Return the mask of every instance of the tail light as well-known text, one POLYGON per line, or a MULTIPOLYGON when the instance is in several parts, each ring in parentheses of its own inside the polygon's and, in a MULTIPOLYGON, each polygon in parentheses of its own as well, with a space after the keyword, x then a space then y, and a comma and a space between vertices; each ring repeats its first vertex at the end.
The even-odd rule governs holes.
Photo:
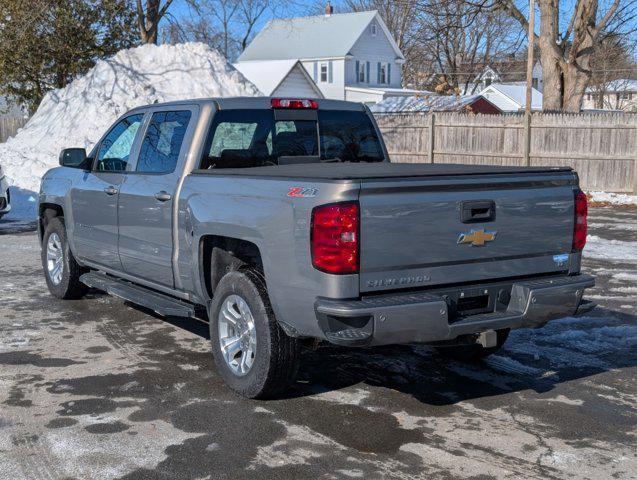
POLYGON ((580 251, 584 249, 586 243, 587 231, 587 196, 582 192, 578 190, 575 194, 575 218, 573 240, 572 247, 573 251, 580 251))
POLYGON ((313 266, 317 269, 327 273, 336 274, 350 274, 357 273, 359 269, 359 206, 357 202, 345 202, 315 207, 312 213, 311 234, 311 249, 313 266))
POLYGON ((271 100, 271 107, 277 109, 311 109, 315 110, 318 109, 318 105, 316 101, 309 99, 302 99, 280 98, 275 98, 271 100))

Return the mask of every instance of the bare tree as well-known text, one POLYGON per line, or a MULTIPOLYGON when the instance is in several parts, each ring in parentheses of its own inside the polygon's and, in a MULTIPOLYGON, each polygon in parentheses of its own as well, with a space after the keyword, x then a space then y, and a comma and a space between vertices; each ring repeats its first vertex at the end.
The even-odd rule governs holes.
POLYGON ((243 27, 240 36, 240 45, 241 51, 245 50, 254 32, 254 29, 257 23, 270 8, 271 4, 271 0, 240 0, 240 7, 239 24, 243 27))
POLYGON ((422 30, 429 35, 423 39, 435 53, 436 67, 441 73, 438 84, 447 93, 472 94, 478 89, 477 79, 484 69, 495 62, 501 63, 502 57, 510 58, 520 44, 520 36, 515 34, 509 19, 500 12, 492 9, 487 2, 470 2, 466 0, 439 0, 425 18, 422 30))
POLYGON ((629 53, 634 50, 635 46, 632 42, 628 44, 623 37, 611 36, 601 43, 595 50, 591 58, 592 75, 586 92, 594 102, 594 107, 598 109, 621 109, 623 105, 622 93, 629 91, 635 78, 637 78, 637 65, 629 53))
POLYGON ((148 43, 157 44, 158 40, 159 24, 162 19, 166 14, 173 0, 165 0, 162 6, 162 0, 146 0, 145 7, 142 0, 136 0, 137 18, 138 27, 140 32, 140 38, 142 43, 148 43))
POLYGON ((245 49, 252 38, 259 23, 263 21, 265 17, 274 17, 283 12, 291 4, 292 0, 186 0, 189 7, 190 18, 180 22, 180 26, 184 33, 185 39, 202 41, 217 49, 228 59, 233 59, 245 49))
MULTIPOLYGON (((543 73, 543 110, 564 110, 574 112, 580 111, 583 95, 592 77, 591 60, 593 52, 603 39, 610 34, 627 34, 635 29, 636 4, 634 0, 609 0, 603 8, 598 0, 577 0, 574 6, 564 0, 562 5, 567 12, 572 7, 572 13, 567 23, 560 24, 561 13, 559 0, 538 0, 540 15, 540 33, 533 38, 539 49, 543 73)), ((521 8, 516 5, 513 0, 495 0, 496 4, 518 22, 524 30, 528 31, 528 20, 521 8)))
POLYGON ((500 11, 495 11, 490 0, 347 0, 345 6, 353 11, 377 10, 387 25, 406 58, 403 74, 403 84, 416 88, 435 88, 441 94, 472 93, 476 88, 475 80, 486 64, 514 51, 519 47, 521 35, 511 19, 500 11))

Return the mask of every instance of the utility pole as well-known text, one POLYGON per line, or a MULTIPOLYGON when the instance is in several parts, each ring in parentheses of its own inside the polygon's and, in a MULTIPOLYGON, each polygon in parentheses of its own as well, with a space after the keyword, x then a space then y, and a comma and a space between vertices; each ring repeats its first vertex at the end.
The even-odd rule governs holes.
POLYGON ((535 0, 529 0, 529 10, 528 33, 527 71, 526 74, 526 97, 525 114, 531 114, 532 96, 533 65, 534 49, 534 34, 535 12, 535 0))
POLYGON ((526 99, 525 106, 524 129, 524 159, 527 166, 531 165, 531 118, 532 96, 533 65, 534 43, 535 6, 535 0, 529 0, 529 10, 528 31, 527 35, 528 39, 527 66, 526 77, 526 99))

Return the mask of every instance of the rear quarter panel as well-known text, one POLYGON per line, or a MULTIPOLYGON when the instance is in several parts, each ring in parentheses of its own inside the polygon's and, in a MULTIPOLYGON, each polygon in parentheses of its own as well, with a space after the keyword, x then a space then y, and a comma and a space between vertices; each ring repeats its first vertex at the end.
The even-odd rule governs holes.
POLYGON ((331 275, 320 272, 311 266, 310 235, 311 212, 315 205, 358 199, 359 182, 343 181, 320 181, 223 175, 219 173, 193 173, 186 178, 179 202, 179 250, 178 261, 181 280, 185 290, 191 290, 202 299, 207 298, 199 253, 201 239, 207 235, 227 236, 252 242, 259 248, 272 307, 278 319, 293 327, 302 335, 321 337, 323 335, 316 322, 314 303, 317 296, 336 298, 351 298, 359 295, 358 275, 331 275), (287 194, 291 187, 316 188, 316 197, 304 198, 288 198, 287 194))

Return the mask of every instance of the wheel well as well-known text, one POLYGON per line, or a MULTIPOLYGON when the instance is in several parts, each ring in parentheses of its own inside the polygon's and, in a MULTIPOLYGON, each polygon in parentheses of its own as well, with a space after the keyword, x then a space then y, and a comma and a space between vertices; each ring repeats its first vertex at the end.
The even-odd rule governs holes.
POLYGON ((64 213, 62 207, 56 204, 47 203, 39 204, 39 233, 40 241, 42 241, 43 236, 48 224, 53 218, 58 217, 64 217, 64 213))
POLYGON ((238 270, 243 267, 250 266, 263 270, 262 258, 257 245, 249 241, 230 237, 211 235, 202 237, 200 244, 200 272, 202 284, 205 285, 206 291, 209 297, 212 298, 214 291, 222 277, 229 271, 238 270))

